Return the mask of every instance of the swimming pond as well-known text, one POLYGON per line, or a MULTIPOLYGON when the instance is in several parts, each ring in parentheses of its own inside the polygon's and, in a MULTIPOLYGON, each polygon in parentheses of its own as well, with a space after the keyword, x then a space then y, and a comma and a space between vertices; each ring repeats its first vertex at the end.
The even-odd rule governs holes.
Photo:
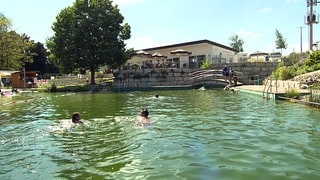
POLYGON ((0 99, 0 179, 159 179, 320 179, 320 113, 318 109, 283 101, 268 101, 259 96, 243 93, 233 93, 221 90, 167 90, 165 91, 138 91, 134 92, 90 94, 85 93, 69 94, 54 94, 28 93, 0 99), (149 126, 143 127, 137 125, 137 118, 142 108, 148 108, 153 123, 149 126), (88 126, 80 126, 73 128, 66 124, 71 121, 71 114, 76 111, 80 112, 83 120, 87 122, 88 126), (159 98, 155 98, 155 94, 159 94, 159 98))

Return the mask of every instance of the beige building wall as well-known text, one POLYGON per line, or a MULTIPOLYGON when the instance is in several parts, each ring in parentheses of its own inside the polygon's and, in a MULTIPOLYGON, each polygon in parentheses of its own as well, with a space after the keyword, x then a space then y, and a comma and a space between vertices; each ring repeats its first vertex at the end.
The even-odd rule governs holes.
POLYGON ((127 63, 127 65, 137 64, 141 66, 147 61, 156 64, 158 61, 161 62, 167 63, 167 60, 178 58, 179 60, 179 66, 177 66, 181 68, 185 66, 182 65, 186 65, 186 67, 190 67, 190 65, 194 62, 200 63, 205 60, 210 60, 213 64, 228 63, 233 63, 237 62, 237 57, 236 52, 222 47, 216 46, 212 44, 206 43, 195 43, 193 44, 191 43, 187 45, 180 45, 182 46, 177 45, 173 47, 164 48, 162 47, 156 48, 152 48, 152 50, 145 49, 145 51, 152 54, 157 52, 167 57, 165 58, 150 58, 134 56, 127 63), (179 56, 170 54, 171 51, 177 50, 178 49, 183 49, 192 53, 191 55, 187 56, 179 56))

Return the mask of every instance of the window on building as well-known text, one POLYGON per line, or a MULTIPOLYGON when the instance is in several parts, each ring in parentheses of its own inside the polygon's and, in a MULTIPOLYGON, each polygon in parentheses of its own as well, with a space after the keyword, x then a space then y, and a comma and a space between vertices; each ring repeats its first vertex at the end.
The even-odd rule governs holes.
POLYGON ((189 68, 200 68, 200 65, 205 61, 205 57, 207 56, 203 55, 199 55, 197 56, 189 56, 189 68))

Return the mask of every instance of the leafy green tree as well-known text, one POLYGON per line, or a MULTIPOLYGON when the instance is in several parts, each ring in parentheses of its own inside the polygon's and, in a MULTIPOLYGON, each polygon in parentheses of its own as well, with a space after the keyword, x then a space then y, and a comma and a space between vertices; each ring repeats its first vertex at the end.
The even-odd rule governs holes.
POLYGON ((73 5, 62 10, 57 16, 52 28, 55 33, 54 36, 47 41, 47 46, 52 54, 50 58, 54 60, 59 66, 62 72, 67 73, 78 71, 90 70, 91 74, 91 84, 95 84, 95 72, 99 66, 107 65, 110 66, 119 66, 126 62, 129 57, 130 53, 126 50, 124 41, 130 38, 130 27, 127 23, 123 23, 124 18, 121 14, 117 6, 113 6, 111 0, 76 0, 73 5))
POLYGON ((11 26, 11 21, 2 14, 0 14, 0 65, 1 69, 15 70, 19 70, 24 66, 26 62, 32 62, 32 54, 27 50, 30 49, 33 45, 33 41, 31 41, 29 37, 25 34, 20 35, 14 31, 10 30, 11 26))
POLYGON ((281 33, 276 29, 275 32, 276 30, 275 34, 276 32, 276 42, 275 40, 276 45, 276 49, 281 49, 281 55, 282 53, 282 49, 286 49, 287 48, 287 44, 286 41, 281 33))
POLYGON ((34 44, 29 50, 33 55, 33 62, 31 63, 26 63, 25 68, 28 71, 40 71, 38 72, 42 75, 48 71, 48 67, 50 64, 50 62, 48 60, 48 56, 49 54, 47 50, 42 43, 38 42, 34 44))
POLYGON ((6 16, 0 13, 0 32, 7 32, 8 30, 11 26, 11 20, 5 17, 6 16))
POLYGON ((15 31, 11 31, 9 32, 1 32, 0 35, 0 66, 2 69, 15 70, 19 70, 28 62, 32 62, 32 57, 33 55, 27 50, 32 47, 33 43, 33 41, 31 41, 29 37, 24 34, 21 35, 16 33, 15 31))
POLYGON ((229 38, 230 42, 231 40, 230 46, 235 49, 239 52, 243 52, 243 47, 244 41, 237 35, 235 35, 229 38))

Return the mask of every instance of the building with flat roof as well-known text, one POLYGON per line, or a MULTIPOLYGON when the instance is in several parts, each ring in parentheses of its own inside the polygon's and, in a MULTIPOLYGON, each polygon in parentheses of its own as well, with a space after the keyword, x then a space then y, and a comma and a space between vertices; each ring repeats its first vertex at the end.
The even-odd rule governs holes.
POLYGON ((197 40, 199 41, 194 41, 176 44, 144 49, 139 50, 145 54, 138 54, 134 56, 127 62, 126 67, 130 67, 134 65, 147 68, 152 68, 161 64, 162 64, 169 68, 199 68, 204 61, 207 60, 211 61, 213 64, 222 63, 232 63, 237 62, 237 50, 227 46, 208 40, 197 40), (178 51, 185 51, 180 53, 174 53, 178 51))

